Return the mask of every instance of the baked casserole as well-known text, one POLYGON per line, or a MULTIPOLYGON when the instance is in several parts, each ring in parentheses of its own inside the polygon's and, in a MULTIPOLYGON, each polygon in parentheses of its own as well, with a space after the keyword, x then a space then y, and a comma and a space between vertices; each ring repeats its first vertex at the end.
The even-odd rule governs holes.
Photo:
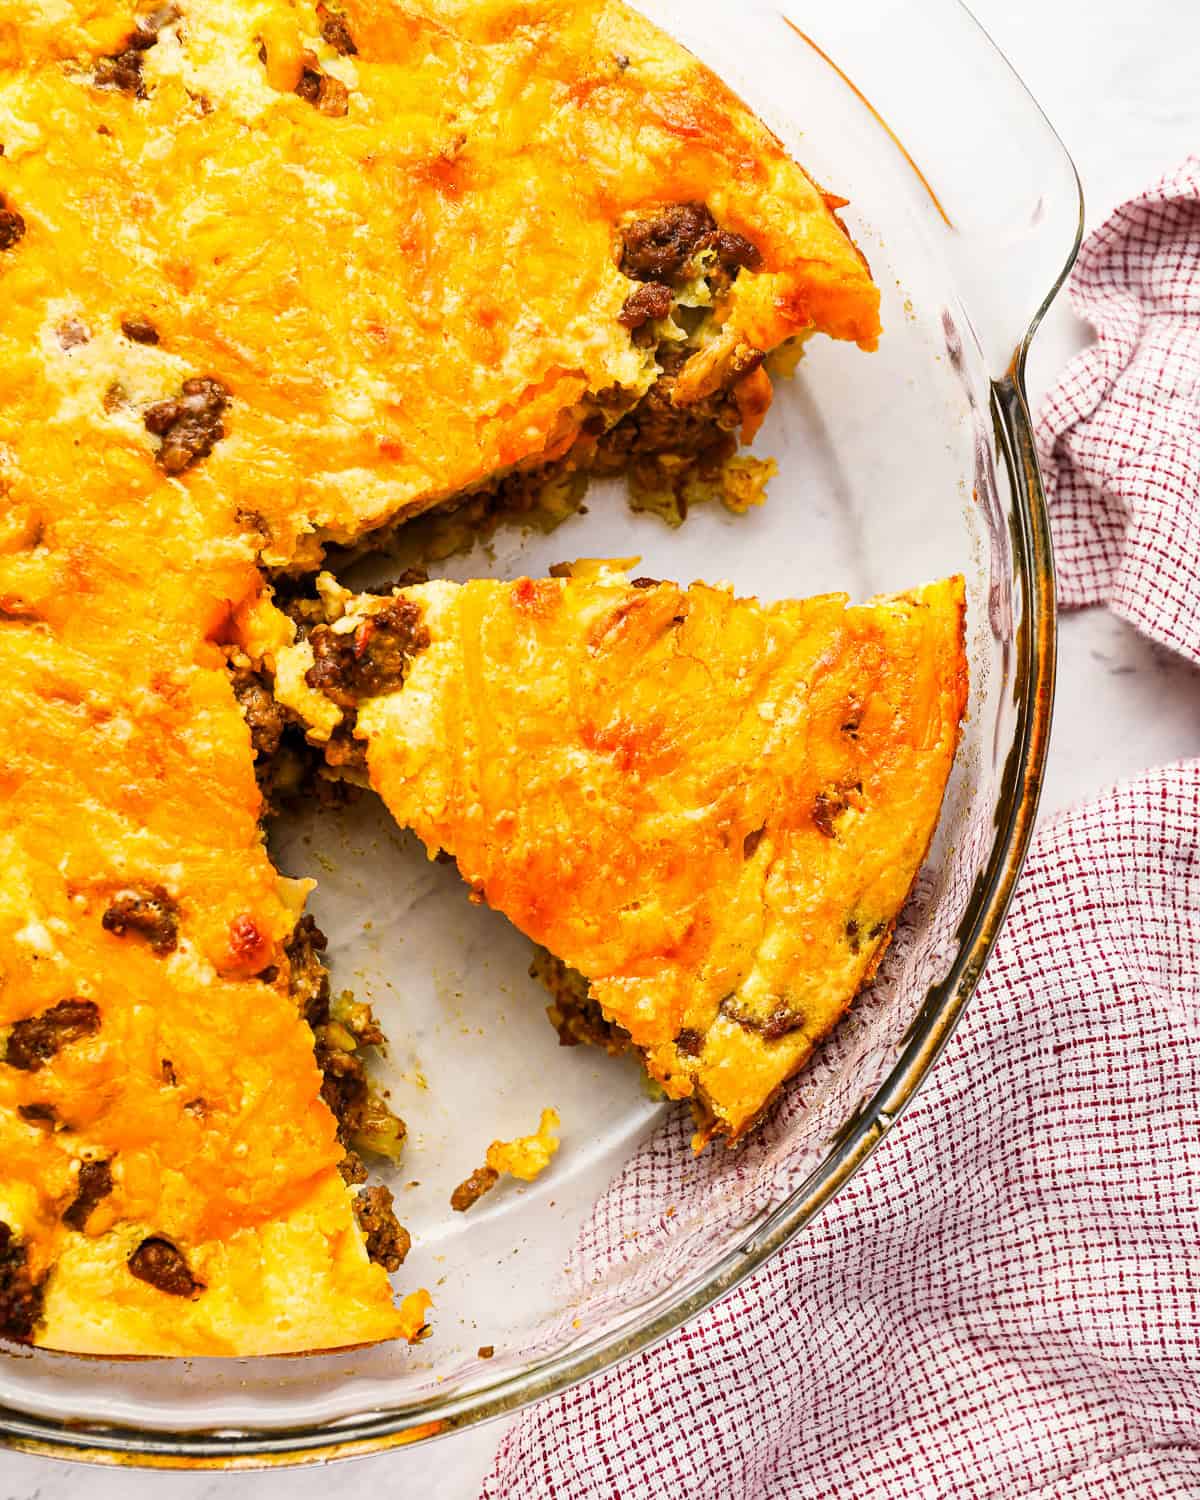
MULTIPOLYGON (((524 508, 618 471, 655 504, 745 494, 741 456, 770 406, 772 380, 813 332, 874 347, 879 295, 837 209, 714 75, 634 12, 611 0, 178 0, 143 7, 109 0, 0 0, 0 659, 7 709, 0 721, 0 1335, 81 1354, 231 1355, 297 1352, 423 1334, 429 1297, 414 1291, 395 1305, 388 1279, 409 1248, 385 1187, 368 1185, 368 1163, 400 1152, 405 1129, 371 1091, 362 1054, 383 1040, 369 1007, 331 998, 321 936, 303 910, 312 882, 281 877, 264 845, 264 789, 280 739, 325 714, 323 753, 350 764, 365 744, 384 796, 563 962, 582 970, 670 1092, 703 1100, 709 1129, 737 1135, 812 1038, 799 1029, 773 1041, 758 990, 690 1002, 675 981, 638 1000, 633 982, 566 930, 531 917, 460 818, 442 823, 405 786, 396 726, 417 700, 387 681, 364 708, 336 703, 339 677, 301 659, 326 619, 299 627, 275 602, 304 591, 331 548, 376 545, 406 519, 440 508, 524 508)), ((905 846, 861 941, 829 981, 846 1000, 869 968, 935 817, 952 743, 943 680, 959 605, 948 587, 906 625, 908 605, 880 604, 878 653, 901 652, 935 743, 905 846)), ((790 631, 789 615, 658 584, 627 611, 629 633, 677 609, 692 630, 790 631)), ((528 588, 530 605, 563 595, 551 643, 569 676, 594 615, 633 587, 608 577, 528 588)), ((431 586, 393 599, 429 621, 413 680, 439 659, 439 634, 467 608, 512 612, 501 596, 431 586)), ((777 837, 764 814, 739 802, 722 856, 765 876, 777 837)), ((675 877, 665 847, 637 881, 664 908, 675 877)), ((812 630, 849 630, 855 612, 816 603, 812 630)), ((460 693, 468 653, 447 661, 446 693, 460 693)))

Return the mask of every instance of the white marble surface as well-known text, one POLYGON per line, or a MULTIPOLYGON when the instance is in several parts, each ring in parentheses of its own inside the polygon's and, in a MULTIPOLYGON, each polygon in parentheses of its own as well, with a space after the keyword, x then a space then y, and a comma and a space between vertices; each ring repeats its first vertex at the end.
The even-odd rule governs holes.
MULTIPOLYGON (((1117 203, 1200 145, 1200 99, 1195 86, 1195 60, 1200 54, 1200 7, 1187 0, 1088 0, 974 0, 973 8, 1045 109, 1076 160, 1087 192, 1089 226, 1098 223, 1117 203)), ((1144 766, 1200 753, 1200 674, 1155 649, 1130 629, 1100 611, 1071 616, 1063 622, 1060 662, 1060 693, 1043 811, 1063 807, 1144 766)), ((85 1468, 12 1454, 0 1455, 0 1500, 293 1500, 329 1500, 368 1494, 416 1496, 424 1500, 471 1500, 504 1428, 498 1424, 417 1450, 325 1469, 265 1475, 145 1475, 85 1468)), ((1048 318, 1033 357, 1032 380, 1036 397, 1084 337, 1062 300, 1048 318)))

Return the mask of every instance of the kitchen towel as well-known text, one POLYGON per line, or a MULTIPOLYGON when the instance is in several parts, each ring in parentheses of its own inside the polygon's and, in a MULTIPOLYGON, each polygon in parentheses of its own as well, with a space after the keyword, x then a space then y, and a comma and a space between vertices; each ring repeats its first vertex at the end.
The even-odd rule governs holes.
MULTIPOLYGON (((1041 1500, 1163 1500, 1200 1494, 1200 760, 1149 773, 1041 828, 1010 918, 966 1019, 916 1101, 868 1165, 796 1241, 715 1308, 617 1370, 528 1411, 508 1433, 483 1490, 486 1500, 932 1500, 1037 1497, 1041 1500)), ((1200 323, 1200 160, 1194 160, 1111 218, 1085 245, 1072 293, 1099 340, 1068 368, 1040 424, 1066 603, 1106 602, 1156 639, 1200 661, 1200 323)))
POLYGON ((1120 208, 1084 245, 1070 289, 1074 308, 1095 330, 1096 342, 1073 360, 1045 407, 1038 430, 1054 532, 1061 601, 1066 605, 1105 603, 1157 641, 1200 663, 1200 156, 1193 157, 1144 194, 1120 208))

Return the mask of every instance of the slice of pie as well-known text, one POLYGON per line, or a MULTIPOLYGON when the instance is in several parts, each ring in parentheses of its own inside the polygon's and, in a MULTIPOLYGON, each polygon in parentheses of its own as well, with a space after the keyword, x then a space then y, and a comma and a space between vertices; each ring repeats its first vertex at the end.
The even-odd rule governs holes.
POLYGON ((694 1101, 700 1141, 743 1135, 876 971, 937 824, 967 701, 961 577, 852 608, 842 594, 767 606, 700 583, 686 589, 593 565, 574 578, 422 584, 382 597, 353 597, 324 582, 328 619, 282 653, 280 679, 318 742, 350 732, 365 744, 370 781, 398 821, 416 831, 431 855, 450 853, 474 893, 586 982, 589 1001, 643 1053, 648 1070, 670 1096, 694 1101))

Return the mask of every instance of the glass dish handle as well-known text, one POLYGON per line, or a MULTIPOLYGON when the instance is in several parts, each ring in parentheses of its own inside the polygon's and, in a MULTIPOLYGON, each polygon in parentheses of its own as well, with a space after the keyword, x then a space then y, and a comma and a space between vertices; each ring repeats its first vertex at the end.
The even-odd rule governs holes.
POLYGON ((1028 343, 1073 263, 1082 234, 1083 196, 1074 164, 1047 119, 1005 59, 964 5, 913 5, 910 0, 880 0, 854 5, 806 7, 801 0, 786 0, 779 15, 794 44, 815 51, 837 75, 855 105, 845 111, 844 128, 883 130, 909 171, 912 212, 923 215, 971 309, 970 323, 994 380, 1022 362, 1028 343), (838 57, 858 59, 855 76, 842 71, 838 57), (936 89, 914 88, 914 79, 937 78, 936 89))

